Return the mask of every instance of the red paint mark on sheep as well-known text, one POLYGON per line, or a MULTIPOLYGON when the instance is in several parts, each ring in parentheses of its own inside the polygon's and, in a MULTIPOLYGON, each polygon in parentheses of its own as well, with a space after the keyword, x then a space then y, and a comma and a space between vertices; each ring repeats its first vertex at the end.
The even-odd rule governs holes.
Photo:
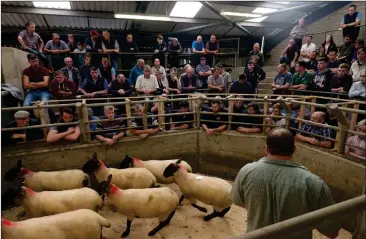
POLYGON ((181 165, 179 165, 180 170, 184 170, 182 171, 187 172, 185 168, 181 165))
POLYGON ((117 193, 117 192, 119 189, 116 185, 112 184, 111 190, 110 193, 113 194, 117 193))
POLYGON ((3 219, 2 222, 3 225, 6 226, 13 226, 14 224, 14 223, 6 219, 3 219))
POLYGON ((100 164, 100 168, 106 168, 105 164, 100 160, 98 160, 100 164))
POLYGON ((32 173, 29 169, 25 168, 24 169, 23 167, 22 172, 24 175, 31 174, 32 173))
POLYGON ((31 196, 35 194, 35 192, 29 188, 27 187, 26 186, 26 190, 29 196, 31 196))
POLYGON ((131 158, 135 161, 133 162, 140 166, 143 166, 143 164, 142 160, 135 158, 131 158))

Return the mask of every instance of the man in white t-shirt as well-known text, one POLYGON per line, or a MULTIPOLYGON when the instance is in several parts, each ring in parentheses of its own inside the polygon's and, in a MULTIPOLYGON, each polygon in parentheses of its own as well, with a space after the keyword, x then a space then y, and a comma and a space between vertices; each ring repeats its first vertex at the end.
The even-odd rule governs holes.
POLYGON ((308 35, 306 37, 306 42, 301 48, 301 56, 303 61, 308 62, 310 59, 311 53, 316 50, 316 46, 313 42, 312 44, 312 36, 308 35))

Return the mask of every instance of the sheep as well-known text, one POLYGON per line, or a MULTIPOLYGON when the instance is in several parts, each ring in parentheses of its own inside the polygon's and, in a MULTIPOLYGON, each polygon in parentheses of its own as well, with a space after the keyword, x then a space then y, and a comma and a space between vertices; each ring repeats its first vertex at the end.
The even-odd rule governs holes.
POLYGON ((88 209, 92 210, 97 211, 103 206, 103 201, 97 192, 92 189, 88 188, 74 189, 70 190, 58 191, 50 191, 36 192, 27 187, 21 186, 17 186, 7 191, 7 196, 11 198, 15 204, 20 198, 20 203, 25 209, 29 213, 30 217, 39 217, 51 215, 81 209, 88 209))
POLYGON ((149 236, 154 236, 156 233, 169 224, 175 213, 176 208, 178 204, 178 197, 174 191, 166 187, 142 189, 133 189, 123 190, 119 188, 111 182, 112 178, 112 174, 109 174, 107 181, 100 182, 100 190, 116 208, 120 212, 127 217, 127 227, 125 231, 122 235, 122 238, 127 237, 130 233, 130 229, 132 221, 135 217, 142 218, 153 218, 158 217, 160 222, 158 226, 148 233, 149 236))
POLYGON ((144 168, 133 168, 125 169, 107 168, 102 161, 97 159, 97 155, 98 154, 94 153, 93 158, 84 164, 82 171, 88 174, 95 173, 96 178, 99 183, 106 180, 109 174, 113 174, 114 176, 113 183, 117 185, 120 189, 143 188, 150 188, 156 186, 157 181, 153 174, 148 170, 144 168))
POLYGON ((181 160, 179 160, 175 163, 173 163, 168 166, 163 173, 164 177, 174 177, 174 182, 177 183, 180 189, 183 194, 181 198, 179 204, 183 199, 185 197, 190 201, 192 206, 203 212, 207 212, 206 208, 198 206, 196 203, 197 199, 204 203, 208 205, 212 205, 214 210, 212 214, 207 215, 203 218, 206 222, 218 216, 223 217, 229 211, 232 204, 231 196, 231 184, 221 179, 213 177, 203 176, 191 173, 186 172, 184 168, 180 164, 181 160))
POLYGON ((108 220, 104 218, 94 211, 86 209, 82 209, 74 211, 68 212, 55 215, 38 218, 35 218, 17 222, 13 222, 2 218, 1 234, 3 239, 50 239, 48 238, 57 239, 73 238, 82 239, 98 239, 102 238, 102 227, 110 228, 111 224, 108 220))
MULTIPOLYGON (((155 160, 143 161, 139 159, 135 158, 132 158, 126 155, 124 160, 122 161, 120 165, 120 169, 133 167, 131 168, 145 168, 149 170, 156 178, 158 183, 165 184, 170 184, 174 182, 173 177, 164 178, 163 173, 166 167, 170 164, 176 162, 176 160, 155 160)), ((182 161, 181 164, 186 170, 186 171, 190 173, 192 172, 192 168, 191 167, 186 161, 182 161)))
POLYGON ((34 191, 38 192, 45 191, 58 191, 88 187, 90 184, 90 180, 88 175, 84 173, 80 170, 67 170, 48 172, 41 171, 39 172, 31 172, 28 168, 23 168, 21 160, 18 159, 17 166, 10 169, 5 173, 4 178, 7 181, 14 181, 18 182, 24 180, 24 185, 30 188, 34 191))

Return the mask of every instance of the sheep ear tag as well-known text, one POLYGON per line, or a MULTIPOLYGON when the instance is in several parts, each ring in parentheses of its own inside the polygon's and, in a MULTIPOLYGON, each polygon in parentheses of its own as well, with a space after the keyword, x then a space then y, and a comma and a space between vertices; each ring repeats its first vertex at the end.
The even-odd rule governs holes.
POLYGON ((203 176, 198 176, 197 175, 196 180, 202 180, 203 178, 203 176))

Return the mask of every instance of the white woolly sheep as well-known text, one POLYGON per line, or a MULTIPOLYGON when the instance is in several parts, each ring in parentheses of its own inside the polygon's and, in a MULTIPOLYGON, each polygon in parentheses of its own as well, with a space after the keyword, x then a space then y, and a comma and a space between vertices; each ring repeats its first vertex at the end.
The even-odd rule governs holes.
POLYGON ((179 202, 180 203, 184 197, 190 201, 192 206, 203 212, 207 212, 206 208, 198 206, 196 203, 197 199, 204 203, 208 205, 212 205, 214 210, 212 214, 206 215, 203 219, 207 221, 218 216, 223 217, 229 211, 232 204, 231 195, 231 191, 232 187, 231 184, 222 179, 214 177, 203 176, 191 173, 186 172, 184 168, 178 164, 182 160, 178 160, 176 163, 172 163, 165 169, 164 173, 164 177, 169 177, 174 176, 174 181, 179 185, 180 189, 183 194, 179 202))
POLYGON ((115 185, 111 183, 112 175, 108 175, 108 181, 104 181, 100 183, 101 192, 107 196, 109 201, 115 206, 117 210, 127 217, 127 227, 125 231, 122 235, 122 237, 127 237, 130 233, 130 229, 132 221, 135 217, 144 218, 153 218, 158 217, 160 222, 158 226, 148 233, 149 236, 153 236, 164 227, 169 224, 175 213, 176 208, 178 204, 178 197, 174 191, 166 187, 155 188, 122 190, 115 185))
MULTIPOLYGON (((132 158, 126 155, 124 160, 122 161, 120 165, 120 169, 132 167, 135 168, 145 168, 149 170, 156 178, 158 183, 165 184, 170 184, 174 182, 174 181, 173 177, 164 178, 163 173, 166 167, 168 167, 171 163, 175 163, 178 159, 168 160, 155 160, 143 161, 139 159, 135 158, 132 158)), ((185 161, 181 161, 181 164, 186 171, 188 172, 192 172, 192 169, 190 165, 185 161)))
POLYGON ((98 239, 102 238, 102 228, 105 227, 109 228, 112 224, 107 220, 95 212, 87 209, 81 209, 75 211, 63 213, 55 215, 38 218, 35 218, 17 222, 12 222, 8 220, 2 219, 1 235, 3 239, 63 239, 67 238, 72 239, 72 238, 83 239, 98 239))

